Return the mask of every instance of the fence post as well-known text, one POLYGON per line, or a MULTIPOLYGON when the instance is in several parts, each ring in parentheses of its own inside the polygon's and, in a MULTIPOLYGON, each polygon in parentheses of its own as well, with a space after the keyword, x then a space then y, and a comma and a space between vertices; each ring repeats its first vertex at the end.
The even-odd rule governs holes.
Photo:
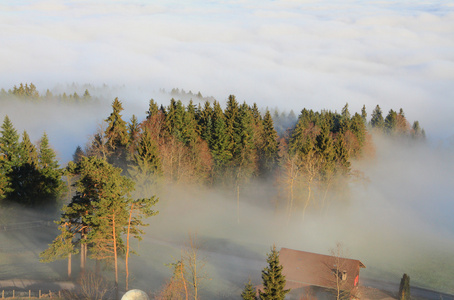
POLYGON ((60 289, 58 293, 59 297, 60 299, 61 297, 61 291, 60 289))
POLYGON ((29 300, 31 297, 31 290, 29 290, 29 300))
POLYGON ((41 290, 39 290, 39 300, 41 297, 41 290))
POLYGON ((15 298, 15 290, 13 288, 13 298, 15 298))

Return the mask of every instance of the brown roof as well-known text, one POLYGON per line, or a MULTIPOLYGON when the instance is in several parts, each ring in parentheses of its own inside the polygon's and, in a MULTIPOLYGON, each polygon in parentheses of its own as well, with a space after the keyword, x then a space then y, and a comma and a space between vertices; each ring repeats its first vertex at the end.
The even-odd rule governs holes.
POLYGON ((336 275, 337 270, 341 273, 346 274, 346 279, 341 282, 343 290, 352 289, 355 285, 355 278, 358 276, 359 281, 359 269, 366 267, 358 260, 343 258, 338 258, 334 256, 325 255, 302 251, 294 250, 286 248, 281 248, 279 256, 281 265, 283 266, 283 273, 286 277, 287 287, 292 288, 306 286, 316 286, 328 288, 336 288, 336 275))

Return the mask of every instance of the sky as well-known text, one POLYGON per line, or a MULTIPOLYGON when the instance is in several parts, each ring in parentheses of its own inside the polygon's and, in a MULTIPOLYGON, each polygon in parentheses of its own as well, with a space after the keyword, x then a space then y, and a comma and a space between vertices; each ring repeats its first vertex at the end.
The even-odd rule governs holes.
POLYGON ((359 112, 364 104, 370 116, 377 103, 386 115, 390 109, 398 110, 402 107, 410 122, 418 120, 430 138, 436 143, 454 140, 451 115, 454 111, 454 1, 294 1, 290 0, 260 1, 55 1, 31 1, 2 1, 0 7, 0 87, 7 89, 22 83, 33 82, 41 92, 60 84, 102 84, 124 86, 130 91, 121 100, 125 103, 139 103, 145 107, 155 91, 161 89, 182 88, 214 97, 222 103, 233 93, 240 102, 256 103, 261 107, 278 107, 282 110, 294 109, 297 114, 302 108, 340 110, 347 102, 352 112, 359 112))

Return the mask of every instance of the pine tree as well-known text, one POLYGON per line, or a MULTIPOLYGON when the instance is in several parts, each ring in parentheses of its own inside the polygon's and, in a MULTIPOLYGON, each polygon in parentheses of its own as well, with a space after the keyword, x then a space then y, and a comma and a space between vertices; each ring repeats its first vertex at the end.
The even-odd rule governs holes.
POLYGON ((147 112, 147 117, 145 118, 149 119, 154 116, 158 114, 159 112, 159 108, 157 104, 154 100, 155 99, 150 99, 149 104, 149 108, 147 112))
POLYGON ((228 145, 227 149, 232 155, 232 159, 235 155, 236 141, 239 139, 236 135, 238 131, 234 129, 236 127, 235 123, 238 119, 239 105, 234 95, 230 95, 227 102, 227 106, 224 112, 226 128, 226 132, 228 139, 228 145))
POLYGON ((21 153, 21 163, 24 164, 26 163, 32 165, 37 166, 38 164, 38 155, 36 147, 34 146, 30 140, 29 136, 25 130, 22 137, 22 141, 20 144, 21 150, 20 155, 21 153))
POLYGON ((250 278, 247 284, 246 283, 244 289, 241 294, 242 299, 245 300, 256 300, 256 291, 255 287, 251 284, 251 281, 250 278))
POLYGON ((146 195, 151 193, 160 175, 162 175, 162 169, 158 146, 157 147, 156 142, 152 137, 149 129, 145 127, 139 141, 132 161, 128 171, 130 175, 137 183, 139 188, 138 193, 141 194, 146 195))
POLYGON ((274 127, 274 123, 269 110, 267 110, 264 117, 263 122, 263 141, 262 146, 259 153, 260 161, 260 169, 262 174, 271 173, 274 169, 277 163, 278 153, 278 136, 276 131, 274 127))
POLYGON ((181 130, 182 134, 182 141, 186 144, 184 145, 191 147, 191 151, 195 146, 195 144, 199 138, 198 129, 198 125, 196 119, 196 109, 192 102, 192 100, 191 99, 185 111, 183 114, 183 123, 184 125, 181 130))
POLYGON ((165 119, 165 124, 166 130, 168 134, 174 137, 179 141, 184 142, 183 131, 185 125, 184 122, 185 108, 180 100, 176 101, 172 98, 169 105, 165 119))
POLYGON ((361 117, 363 121, 364 124, 367 124, 367 114, 365 105, 363 105, 361 112, 361 117))
POLYGON ((64 224, 60 224, 59 229, 61 232, 54 240, 50 245, 49 243, 49 248, 39 254, 41 258, 40 261, 45 263, 63 259, 68 259, 68 278, 71 278, 72 274, 72 255, 78 253, 78 251, 75 247, 74 238, 74 233, 68 230, 68 226, 64 224))
POLYGON ((126 158, 126 146, 128 143, 128 138, 127 125, 120 114, 123 110, 122 103, 116 97, 112 104, 112 112, 109 117, 105 120, 107 123, 107 127, 104 134, 107 139, 106 143, 109 151, 113 153, 108 159, 110 163, 114 164, 116 166, 123 166, 125 162, 126 158))
POLYGON ((124 253, 125 246, 122 234, 129 230, 130 234, 139 236, 143 233, 138 226, 145 225, 137 214, 147 215, 151 206, 156 202, 154 197, 148 199, 134 200, 130 197, 134 189, 134 182, 130 179, 121 175, 122 170, 113 166, 104 160, 94 157, 83 157, 79 163, 67 171, 79 177, 75 185, 77 190, 70 204, 64 207, 62 217, 59 223, 67 225, 67 230, 71 233, 80 235, 81 255, 81 268, 84 268, 89 246, 92 258, 112 263, 115 269, 115 282, 118 289, 118 257, 120 253, 124 253))
POLYGON ((213 127, 209 147, 213 156, 214 160, 215 168, 215 173, 217 173, 224 169, 224 168, 231 159, 233 154, 229 150, 229 137, 228 137, 224 114, 221 107, 219 103, 215 101, 214 103, 213 118, 212 117, 213 127))
POLYGON ((399 292, 398 294, 399 300, 409 300, 411 299, 410 288, 410 278, 407 274, 403 274, 403 276, 400 282, 399 292))
POLYGON ((387 133, 389 134, 393 134, 396 132, 397 128, 397 113, 391 109, 386 117, 384 122, 385 124, 384 126, 387 133))
POLYGON ((138 122, 137 118, 134 114, 131 118, 130 122, 128 125, 128 137, 129 135, 128 142, 128 160, 131 159, 134 154, 134 152, 140 137, 140 126, 138 122))
POLYGON ((81 158, 87 155, 85 153, 79 145, 76 148, 76 149, 73 155, 73 162, 77 164, 79 162, 83 159, 81 158))
POLYGON ((8 116, 6 115, 3 123, 1 127, 0 148, 0 156, 2 157, 1 164, 6 173, 10 171, 12 167, 20 164, 20 151, 19 136, 8 116))
POLYGON ((366 139, 366 125, 363 120, 361 116, 357 113, 355 113, 351 120, 351 124, 350 129, 353 134, 356 138, 357 142, 357 148, 351 149, 352 153, 352 157, 356 157, 360 156, 362 147, 364 146, 366 139))
POLYGON ((317 134, 315 147, 317 155, 319 156, 321 165, 320 174, 324 180, 328 180, 333 172, 334 170, 335 155, 335 151, 332 138, 327 123, 323 124, 319 134, 317 134))
POLYGON ((344 132, 350 129, 350 120, 351 116, 349 111, 348 108, 348 104, 347 102, 343 108, 342 107, 341 118, 341 126, 344 132))
POLYGON ((372 128, 383 130, 384 126, 384 119, 382 113, 382 111, 379 105, 378 104, 372 113, 371 118, 371 124, 372 128))
POLYGON ((276 249, 274 244, 273 247, 268 255, 267 262, 268 266, 263 269, 262 274, 263 285, 264 287, 263 291, 259 290, 259 298, 263 300, 283 300, 290 289, 285 289, 286 281, 285 277, 282 273, 283 266, 279 262, 279 253, 276 249))
POLYGON ((38 200, 46 204, 55 205, 63 193, 65 188, 64 183, 62 179, 63 174, 63 170, 59 166, 57 158, 56 160, 56 155, 54 151, 51 147, 46 133, 44 133, 40 141, 38 149, 38 163, 41 174, 45 183, 41 189, 41 196, 38 200))
POLYGON ((35 146, 31 142, 25 130, 23 134, 23 139, 20 145, 20 163, 12 168, 9 174, 11 191, 8 195, 8 199, 13 202, 29 205, 37 204, 42 197, 42 193, 41 192, 46 182, 44 177, 38 169, 38 153, 35 146))
POLYGON ((351 164, 349 160, 349 156, 347 148, 344 137, 342 133, 339 133, 337 139, 335 146, 336 157, 338 169, 338 173, 342 175, 346 175, 350 173, 350 170, 351 164))
POLYGON ((8 116, 6 115, 3 123, 1 127, 0 146, 0 199, 6 198, 8 194, 14 192, 14 191, 11 175, 13 168, 20 166, 20 157, 21 151, 19 141, 19 136, 8 116))
POLYGON ((91 96, 87 88, 84 93, 83 98, 85 101, 91 100, 92 97, 91 96))
POLYGON ((196 119, 198 124, 200 135, 204 141, 205 140, 209 145, 212 143, 211 138, 213 127, 213 110, 209 101, 205 101, 203 109, 202 109, 199 104, 199 107, 196 119))

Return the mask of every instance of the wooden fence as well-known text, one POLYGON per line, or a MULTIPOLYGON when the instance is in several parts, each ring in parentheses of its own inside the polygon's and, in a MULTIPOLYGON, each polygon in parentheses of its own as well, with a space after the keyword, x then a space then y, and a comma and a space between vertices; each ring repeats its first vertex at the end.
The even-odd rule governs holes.
POLYGON ((30 290, 26 291, 20 290, 22 291, 10 290, 2 290, 0 299, 54 299, 61 299, 62 294, 61 291, 44 291, 40 290, 38 291, 34 291, 30 290))

